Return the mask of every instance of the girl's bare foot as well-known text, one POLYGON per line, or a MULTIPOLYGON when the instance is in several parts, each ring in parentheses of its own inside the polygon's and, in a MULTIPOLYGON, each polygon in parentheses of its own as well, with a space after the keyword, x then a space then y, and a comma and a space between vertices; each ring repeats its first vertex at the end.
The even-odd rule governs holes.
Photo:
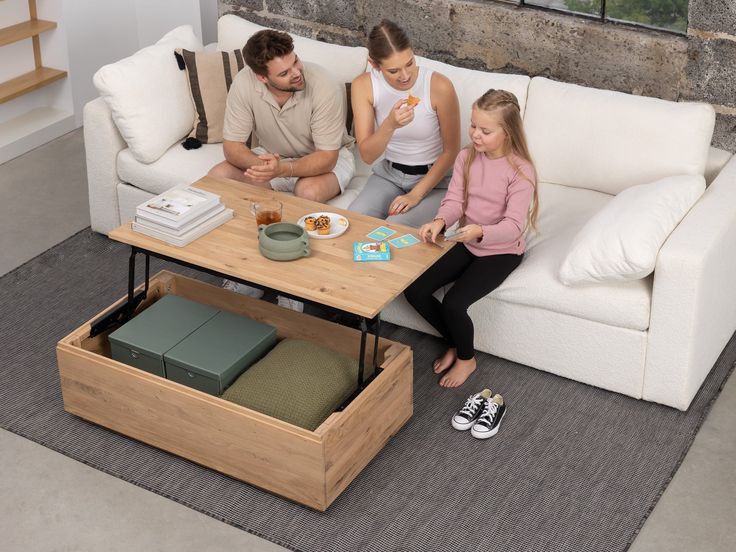
POLYGON ((456 359, 454 364, 450 370, 441 378, 439 385, 445 387, 452 388, 461 386, 476 369, 476 361, 474 357, 468 360, 456 359))
POLYGON ((433 363, 433 369, 434 373, 439 374, 443 372, 452 366, 456 359, 456 348, 448 348, 444 355, 436 359, 433 363))

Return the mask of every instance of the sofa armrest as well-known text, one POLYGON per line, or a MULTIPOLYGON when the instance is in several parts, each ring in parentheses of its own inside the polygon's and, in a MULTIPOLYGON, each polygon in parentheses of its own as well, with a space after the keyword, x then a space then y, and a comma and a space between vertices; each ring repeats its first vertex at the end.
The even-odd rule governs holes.
POLYGON ((120 225, 117 188, 120 181, 117 171, 117 154, 127 147, 112 119, 110 110, 102 98, 98 97, 85 105, 83 112, 84 135, 91 225, 92 230, 105 234, 120 225))
POLYGON ((694 206, 669 237, 659 252, 654 274, 649 335, 644 377, 643 398, 686 410, 698 389, 736 328, 736 287, 733 283, 736 267, 736 156, 730 160, 694 206))

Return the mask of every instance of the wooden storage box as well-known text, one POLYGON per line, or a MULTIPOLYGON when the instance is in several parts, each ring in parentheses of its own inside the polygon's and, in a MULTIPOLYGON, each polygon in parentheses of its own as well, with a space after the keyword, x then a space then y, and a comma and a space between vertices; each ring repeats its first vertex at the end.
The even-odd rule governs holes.
MULTIPOLYGON (((56 347, 65 411, 308 506, 324 511, 412 415, 412 352, 408 346, 384 339, 379 340, 378 357, 382 372, 342 411, 333 413, 315 431, 309 431, 191 388, 112 360, 106 333, 90 338, 91 324, 98 316, 62 339, 56 347)), ((244 315, 276 327, 279 338, 289 337, 310 340, 355 358, 359 355, 360 335, 358 331, 164 271, 151 278, 148 296, 136 312, 146 308, 166 294, 174 294, 220 309, 244 315)), ((367 363, 372 362, 372 337, 368 337, 367 363)), ((124 303, 123 298, 111 307, 124 303)))

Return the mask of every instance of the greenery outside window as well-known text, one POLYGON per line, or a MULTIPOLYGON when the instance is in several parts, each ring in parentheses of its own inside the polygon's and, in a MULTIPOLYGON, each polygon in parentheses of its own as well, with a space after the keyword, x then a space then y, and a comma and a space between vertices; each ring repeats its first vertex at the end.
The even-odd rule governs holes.
POLYGON ((575 13, 580 15, 597 18, 603 21, 611 21, 635 24, 684 34, 687 30, 688 0, 520 0, 520 5, 545 7, 555 10, 575 13))

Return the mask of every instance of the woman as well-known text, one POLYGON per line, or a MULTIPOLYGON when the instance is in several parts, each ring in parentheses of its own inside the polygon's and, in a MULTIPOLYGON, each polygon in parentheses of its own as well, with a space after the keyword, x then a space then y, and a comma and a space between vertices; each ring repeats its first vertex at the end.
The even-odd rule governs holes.
POLYGON ((385 20, 373 28, 368 39, 369 60, 372 70, 355 78, 351 88, 356 140, 362 159, 372 165, 382 154, 385 158, 376 166, 359 196, 354 200, 349 209, 389 221, 417 227, 436 212, 443 197, 449 180, 448 173, 459 150, 460 141, 458 100, 453 85, 445 76, 417 64, 409 40, 403 30, 391 21, 385 20))

